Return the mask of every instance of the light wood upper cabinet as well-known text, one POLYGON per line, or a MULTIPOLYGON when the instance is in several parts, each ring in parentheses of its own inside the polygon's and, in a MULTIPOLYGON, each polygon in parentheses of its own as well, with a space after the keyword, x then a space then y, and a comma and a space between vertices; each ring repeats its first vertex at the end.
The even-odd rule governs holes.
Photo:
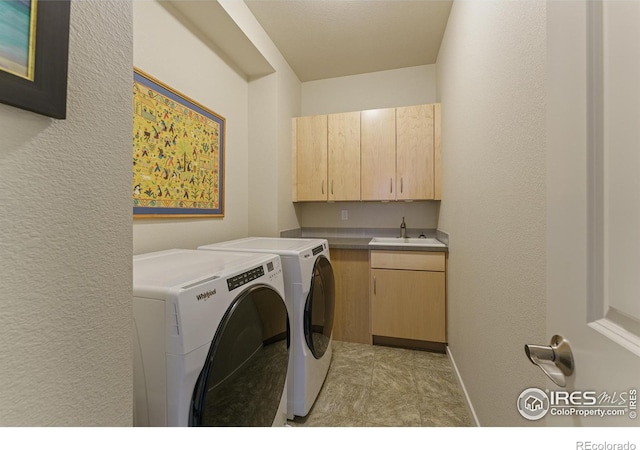
POLYGON ((347 201, 360 200, 360 112, 349 112, 328 115, 328 192, 328 201, 347 201))
POLYGON ((293 201, 339 201, 360 200, 360 112, 344 113, 293 118, 294 175, 293 192, 293 201))
POLYGON ((361 146, 362 158, 361 172, 362 186, 362 200, 411 200, 440 199, 439 178, 440 147, 439 142, 440 133, 436 129, 436 115, 440 112, 439 105, 429 104, 362 112, 362 142, 361 146))
POLYGON ((401 200, 424 199, 434 199, 434 104, 396 108, 396 199, 401 200))
POLYGON ((437 102, 434 106, 434 200, 441 200, 441 104, 437 102))
POLYGON ((293 118, 293 201, 351 201, 440 200, 440 104, 422 105, 293 118))
POLYGON ((294 186, 294 200, 301 201, 318 201, 327 200, 327 171, 328 167, 327 158, 327 116, 323 115, 302 117, 293 119, 294 168, 295 175, 294 186))
POLYGON ((361 200, 395 200, 396 160, 396 138, 395 107, 394 108, 361 111, 361 200))

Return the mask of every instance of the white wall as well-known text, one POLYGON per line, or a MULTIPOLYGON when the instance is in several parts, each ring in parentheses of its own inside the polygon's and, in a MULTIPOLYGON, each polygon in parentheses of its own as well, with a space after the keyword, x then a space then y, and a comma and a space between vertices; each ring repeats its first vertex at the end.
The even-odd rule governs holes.
POLYGON ((135 254, 171 248, 194 248, 199 245, 246 236, 248 231, 249 163, 249 90, 247 81, 210 48, 156 1, 135 1, 133 9, 134 39, 134 65, 176 90, 197 101, 226 119, 225 166, 225 217, 212 219, 135 219, 133 229, 133 250, 135 254))
POLYGON ((264 30, 244 3, 236 0, 219 0, 221 5, 255 47, 274 69, 275 73, 259 79, 250 81, 249 86, 249 222, 249 234, 256 236, 278 236, 280 231, 299 227, 299 225, 291 199, 291 118, 300 114, 300 96, 301 84, 297 77, 264 30))
POLYGON ((0 426, 130 426, 132 422, 131 283, 131 126, 132 9, 129 1, 71 1, 71 25, 69 51, 67 120, 56 120, 0 104, 0 298, 2 309, 0 325, 0 426))
POLYGON ((523 426, 532 424, 518 415, 514 402, 525 387, 545 386, 544 375, 526 359, 522 346, 534 337, 540 343, 547 343, 545 314, 546 282, 545 222, 546 216, 545 179, 546 175, 545 92, 546 70, 546 7, 544 2, 454 2, 437 63, 439 98, 442 104, 442 151, 443 183, 439 227, 450 234, 450 251, 448 271, 448 332, 450 349, 460 371, 480 423, 484 426, 523 426))
POLYGON ((291 117, 300 113, 300 82, 243 2, 219 0, 220 5, 274 69, 276 73, 254 80, 247 80, 236 68, 228 65, 228 55, 219 55, 216 50, 201 41, 194 32, 155 1, 134 2, 134 65, 226 118, 225 185, 225 217, 213 219, 138 220, 134 221, 134 254, 176 247, 193 248, 203 244, 253 235, 275 236, 283 229, 295 228, 299 225, 291 202, 282 202, 291 196, 291 156, 291 117))
POLYGON ((278 168, 278 158, 274 157, 278 152, 278 141, 277 118, 275 112, 277 105, 277 75, 273 74, 254 81, 249 84, 250 96, 250 116, 251 130, 249 138, 250 146, 249 176, 248 181, 251 194, 249 200, 249 235, 256 236, 277 236, 278 226, 277 220, 278 168))
POLYGON ((291 69, 285 70, 279 70, 278 99, 277 117, 279 118, 278 133, 279 166, 278 179, 278 232, 299 227, 299 221, 292 200, 292 178, 293 174, 292 159, 292 117, 300 116, 301 94, 301 83, 291 69))
MULTIPOLYGON (((307 82, 302 84, 302 116, 343 112, 431 103, 436 102, 436 65, 424 65, 413 67, 307 82)), ((369 228, 392 228, 399 227, 404 215, 408 228, 436 228, 438 224, 438 212, 440 202, 392 202, 388 203, 374 202, 341 202, 337 203, 302 203, 295 205, 299 222, 302 227, 369 228), (347 210, 349 219, 345 221, 341 220, 341 210, 347 210)))
POLYGON ((391 70, 306 82, 302 84, 302 106, 301 115, 305 116, 312 115, 354 111, 432 103, 436 102, 436 65, 423 65, 414 67, 391 70))
POLYGON ((438 227, 438 218, 440 207, 440 201, 423 201, 419 202, 348 202, 326 203, 301 203, 296 206, 302 227, 351 228, 397 228, 400 233, 400 225, 404 216, 407 228, 434 229, 438 227), (346 209, 348 220, 342 220, 342 213, 346 209))

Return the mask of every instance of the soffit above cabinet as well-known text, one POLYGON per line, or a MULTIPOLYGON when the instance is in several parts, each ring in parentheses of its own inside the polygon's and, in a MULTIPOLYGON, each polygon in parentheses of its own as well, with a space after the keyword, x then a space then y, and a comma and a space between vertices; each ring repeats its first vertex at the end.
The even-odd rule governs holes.
POLYGON ((270 64, 241 29, 218 2, 214 0, 209 1, 195 0, 174 0, 159 2, 164 8, 208 46, 236 71, 249 80, 255 79, 276 72, 270 64))

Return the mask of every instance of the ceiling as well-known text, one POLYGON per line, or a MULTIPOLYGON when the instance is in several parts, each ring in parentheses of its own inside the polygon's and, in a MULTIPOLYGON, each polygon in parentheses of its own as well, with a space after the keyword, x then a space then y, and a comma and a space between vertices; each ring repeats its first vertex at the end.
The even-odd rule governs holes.
MULTIPOLYGON (((244 0, 246 5, 266 32, 302 82, 430 64, 435 64, 453 0, 244 0)), ((208 0, 170 0, 158 2, 222 57, 238 72, 250 80, 272 73, 274 69, 218 1, 208 0)))
POLYGON ((243 0, 302 82, 429 64, 435 64, 453 0, 243 0))

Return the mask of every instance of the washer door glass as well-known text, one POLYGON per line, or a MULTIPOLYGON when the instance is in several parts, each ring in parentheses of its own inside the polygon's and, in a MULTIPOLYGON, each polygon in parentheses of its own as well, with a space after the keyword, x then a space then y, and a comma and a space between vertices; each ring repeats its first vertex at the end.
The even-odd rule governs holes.
POLYGON ((247 426, 268 427, 274 423, 285 387, 289 356, 289 324, 285 303, 281 296, 271 288, 263 285, 257 285, 247 289, 237 297, 225 315, 218 328, 211 345, 206 362, 196 384, 191 403, 190 426, 247 426))
POLYGON ((304 330, 306 342, 309 348, 316 359, 320 359, 325 353, 329 347, 333 324, 334 317, 335 297, 334 274, 329 260, 321 254, 316 260, 314 267, 310 290, 305 304, 304 317, 304 330))

